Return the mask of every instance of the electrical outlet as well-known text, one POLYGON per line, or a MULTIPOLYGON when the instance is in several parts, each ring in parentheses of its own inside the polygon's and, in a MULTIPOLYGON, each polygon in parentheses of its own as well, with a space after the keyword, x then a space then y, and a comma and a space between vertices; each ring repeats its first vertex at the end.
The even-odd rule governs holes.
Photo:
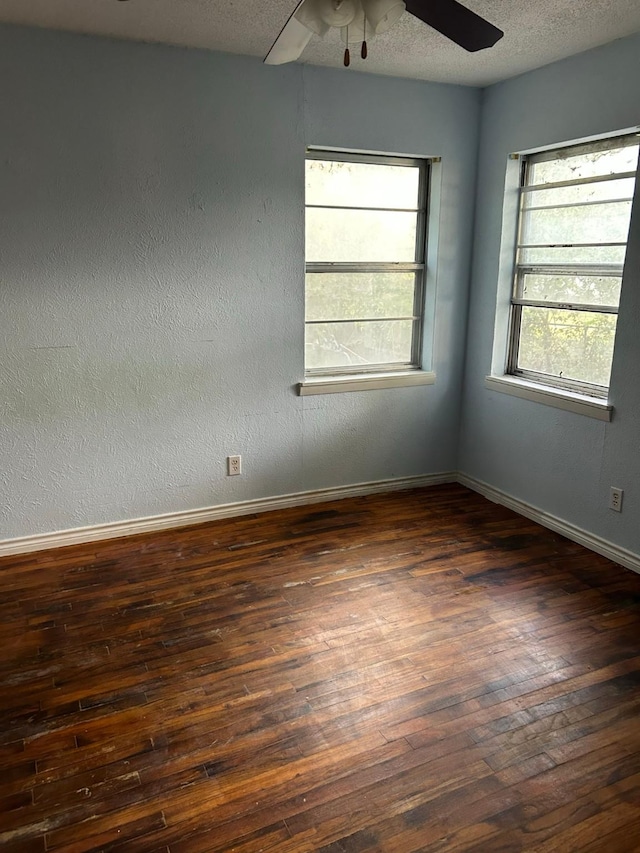
POLYGON ((609 508, 614 511, 621 512, 622 510, 623 495, 624 493, 622 489, 611 486, 610 491, 610 495, 609 508))
POLYGON ((232 455, 227 457, 227 476, 234 476, 241 474, 241 455, 232 455))

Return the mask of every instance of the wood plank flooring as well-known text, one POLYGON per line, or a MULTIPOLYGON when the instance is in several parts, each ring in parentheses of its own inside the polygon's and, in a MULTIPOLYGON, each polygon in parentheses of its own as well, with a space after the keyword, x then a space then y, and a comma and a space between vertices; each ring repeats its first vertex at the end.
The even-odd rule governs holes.
POLYGON ((640 577, 456 485, 359 498, 0 560, 0 717, 0 848, 6 853, 109 851, 128 853, 300 853, 568 851, 619 853, 640 848, 640 577))

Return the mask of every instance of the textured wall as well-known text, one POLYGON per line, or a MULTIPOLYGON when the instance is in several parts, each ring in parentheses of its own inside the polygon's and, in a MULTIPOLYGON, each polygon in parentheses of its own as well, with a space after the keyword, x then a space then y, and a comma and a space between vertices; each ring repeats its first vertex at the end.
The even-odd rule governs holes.
POLYGON ((482 380, 490 371, 496 297, 505 170, 509 152, 607 133, 636 126, 640 118, 640 36, 614 43, 487 89, 483 106, 476 227, 472 277, 460 469, 516 497, 640 554, 640 333, 640 192, 636 192, 621 303, 611 389, 615 412, 611 424, 486 390, 482 380), (607 509, 610 485, 625 489, 623 513, 619 515, 607 509))
POLYGON ((0 137, 0 430, 0 539, 329 486, 455 469, 471 234, 479 96, 474 90, 290 66, 270 69, 254 59, 7 27, 0 29, 0 81, 3 127, 0 137), (293 390, 303 371, 303 160, 305 143, 444 156, 433 362, 439 376, 435 386, 301 398, 293 390), (225 477, 225 456, 242 453, 244 476, 225 477))

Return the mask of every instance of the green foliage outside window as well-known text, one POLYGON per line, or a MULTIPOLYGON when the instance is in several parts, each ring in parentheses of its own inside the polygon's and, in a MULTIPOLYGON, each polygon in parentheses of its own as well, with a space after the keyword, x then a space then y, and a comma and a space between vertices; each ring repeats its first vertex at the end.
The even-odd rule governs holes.
POLYGON ((542 381, 572 383, 603 390, 608 386, 612 364, 623 267, 638 157, 638 138, 626 137, 528 157, 525 165, 519 232, 519 243, 512 313, 511 372, 542 381))
POLYGON ((424 207, 420 208, 424 165, 409 161, 396 164, 392 157, 379 162, 374 158, 338 160, 311 155, 307 161, 306 182, 306 305, 305 364, 308 371, 357 371, 413 365, 420 336, 423 263, 417 255, 423 251, 419 228, 424 226, 424 207))

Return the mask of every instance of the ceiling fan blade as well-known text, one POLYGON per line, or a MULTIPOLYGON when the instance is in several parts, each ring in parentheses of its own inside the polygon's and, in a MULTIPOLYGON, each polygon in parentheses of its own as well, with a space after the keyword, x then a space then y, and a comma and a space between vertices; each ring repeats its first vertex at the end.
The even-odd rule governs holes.
POLYGON ((407 9, 412 14, 466 50, 472 52, 484 49, 493 46, 505 33, 455 0, 405 0, 407 9))
POLYGON ((264 60, 265 64, 277 65, 294 61, 299 58, 312 36, 312 32, 294 17, 306 0, 300 0, 277 37, 264 60))

